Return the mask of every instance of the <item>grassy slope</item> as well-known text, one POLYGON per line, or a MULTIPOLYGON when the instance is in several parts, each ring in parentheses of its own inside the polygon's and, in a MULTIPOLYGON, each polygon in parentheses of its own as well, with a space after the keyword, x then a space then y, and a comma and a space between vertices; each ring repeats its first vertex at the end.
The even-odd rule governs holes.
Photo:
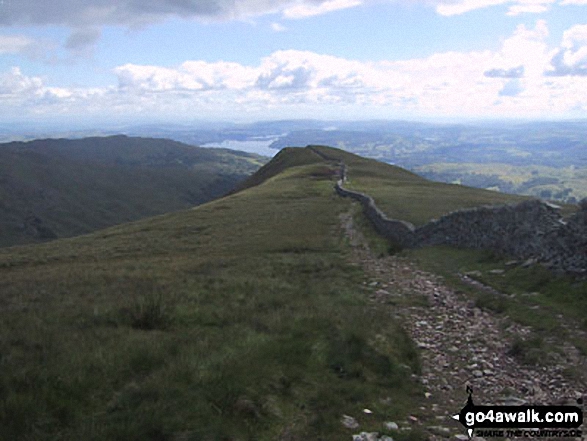
POLYGON ((347 166, 348 181, 345 185, 349 188, 364 192, 373 197, 377 204, 389 217, 409 221, 416 225, 421 225, 433 219, 458 209, 486 205, 516 202, 521 201, 523 197, 474 188, 435 182, 424 179, 402 168, 368 159, 362 158, 353 154, 326 147, 319 147, 320 151, 330 154, 333 158, 343 160, 347 166))
POLYGON ((106 138, 88 138, 80 140, 43 140, 26 143, 13 143, 0 145, 0 246, 14 245, 82 234, 101 228, 145 217, 190 207, 208 201, 225 193, 258 168, 261 164, 256 156, 235 152, 199 148, 167 140, 115 136, 106 138))
MULTIPOLYGON (((485 251, 457 249, 445 247, 431 247, 403 252, 419 262, 422 267, 445 277, 450 284, 471 296, 478 305, 530 327, 534 330, 534 338, 519 352, 523 362, 535 363, 539 357, 540 351, 556 350, 556 347, 531 346, 554 337, 573 342, 582 352, 587 353, 587 342, 573 334, 567 324, 587 330, 587 283, 573 280, 568 277, 553 274, 539 265, 525 268, 505 264, 510 260, 507 256, 498 256, 485 251), (475 290, 462 283, 458 273, 477 272, 474 278, 506 294, 500 297, 475 290), (495 269, 504 271, 498 274, 491 273, 495 269), (564 319, 557 319, 558 314, 564 319)), ((522 197, 456 185, 443 184, 425 180, 403 169, 359 157, 332 149, 320 147, 322 151, 344 161, 348 166, 349 181, 346 186, 371 194, 383 211, 391 217, 407 220, 418 225, 456 209, 488 204, 519 202, 522 197)), ((567 214, 572 211, 572 207, 565 206, 562 211, 567 214)))
POLYGON ((289 147, 286 147, 276 154, 270 163, 266 164, 255 173, 237 186, 236 191, 246 189, 260 184, 282 172, 289 168, 297 166, 312 164, 322 162, 322 158, 312 150, 306 148, 302 149, 289 147))
POLYGON ((345 263, 338 214, 348 209, 348 201, 333 195, 332 167, 320 162, 285 170, 257 186, 188 211, 169 214, 75 238, 38 245, 0 250, 0 439, 71 440, 276 440, 340 440, 352 433, 340 424, 342 413, 357 416, 362 430, 382 431, 382 421, 404 418, 416 404, 414 396, 419 390, 409 377, 418 370, 418 358, 408 338, 384 311, 367 307, 360 270, 345 263), (366 416, 360 411, 368 406, 375 414, 366 416))
MULTIPOLYGON (((411 192, 420 189, 423 200, 444 201, 448 198, 433 185, 403 170, 319 146, 316 150, 334 160, 329 164, 309 149, 291 150, 275 159, 249 189, 188 211, 169 214, 75 238, 45 244, 0 250, 0 439, 95 440, 343 439, 351 434, 339 422, 342 413, 359 417, 362 430, 381 431, 383 421, 403 418, 417 406, 418 387, 409 378, 418 368, 417 355, 404 333, 381 309, 375 310, 366 304, 361 272, 345 263, 346 246, 341 237, 337 213, 348 210, 348 201, 333 195, 334 163, 342 159, 348 164, 352 185, 386 185, 384 196, 393 208, 400 200, 399 187, 411 192), (373 416, 361 416, 364 406, 374 410, 373 416)), ((487 281, 523 285, 521 291, 540 290, 544 280, 535 273, 495 275, 488 272, 504 262, 472 251, 437 249, 418 250, 413 257, 450 278, 458 269, 481 269, 487 281)), ((493 299, 479 298, 480 305, 515 312, 522 316, 544 318, 564 300, 567 306, 574 300, 560 298, 553 278, 549 295, 530 297, 546 307, 528 314, 521 302, 490 304, 493 299)), ((412 221, 436 215, 443 208, 436 203, 422 211, 420 200, 411 198, 403 206, 412 221)), ((456 199, 458 205, 484 202, 485 192, 473 191, 456 199)), ((553 332, 548 320, 540 324, 546 332, 553 332)), ((531 348, 522 348, 522 354, 532 360, 531 348)))

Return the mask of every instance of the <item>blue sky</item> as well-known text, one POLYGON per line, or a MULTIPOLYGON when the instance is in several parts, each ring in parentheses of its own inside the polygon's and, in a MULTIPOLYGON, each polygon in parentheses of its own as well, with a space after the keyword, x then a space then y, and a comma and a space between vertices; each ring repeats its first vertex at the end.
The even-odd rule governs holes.
POLYGON ((587 0, 130 0, 0 0, 0 117, 3 122, 27 120, 87 123, 160 121, 183 122, 206 119, 243 121, 292 118, 351 119, 576 118, 587 117, 587 0))

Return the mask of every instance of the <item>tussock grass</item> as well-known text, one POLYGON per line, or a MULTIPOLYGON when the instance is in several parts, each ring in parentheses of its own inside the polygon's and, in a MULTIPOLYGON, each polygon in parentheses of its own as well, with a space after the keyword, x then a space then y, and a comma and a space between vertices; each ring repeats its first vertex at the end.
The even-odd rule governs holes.
POLYGON ((356 415, 364 430, 381 431, 383 422, 404 417, 416 407, 420 390, 410 376, 419 369, 417 353, 406 333, 383 311, 369 308, 361 286, 363 274, 345 262, 338 215, 350 202, 333 195, 331 175, 323 163, 291 167, 244 191, 188 211, 165 215, 75 238, 39 245, 0 250, 0 439, 71 440, 305 440, 309 439, 338 440, 351 435, 339 422, 342 414, 356 415), (362 415, 365 406, 375 414, 362 415))

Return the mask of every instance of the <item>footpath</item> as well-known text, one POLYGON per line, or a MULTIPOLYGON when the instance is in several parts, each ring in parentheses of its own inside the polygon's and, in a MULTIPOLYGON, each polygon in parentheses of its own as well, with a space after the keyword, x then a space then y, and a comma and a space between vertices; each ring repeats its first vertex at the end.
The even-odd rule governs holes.
MULTIPOLYGON (((422 373, 419 379, 425 391, 424 404, 417 413, 398 425, 417 426, 428 434, 431 441, 451 439, 468 440, 464 427, 450 417, 463 407, 467 399, 466 387, 473 387, 475 405, 513 405, 532 404, 555 405, 577 405, 585 401, 587 392, 587 357, 570 344, 563 342, 556 353, 544 354, 546 362, 535 365, 522 364, 511 352, 515 340, 530 335, 531 330, 496 314, 480 309, 468 298, 446 285, 440 277, 421 270, 412 262, 402 257, 395 256, 377 257, 370 250, 366 240, 354 224, 351 212, 341 215, 341 224, 353 250, 350 258, 354 264, 363 268, 369 279, 364 284, 370 288, 370 300, 378 307, 388 307, 391 315, 401 321, 419 349, 422 363, 422 373)), ((373 434, 360 434, 353 437, 358 441, 383 439, 373 434)), ((583 424, 583 440, 587 440, 587 430, 583 424)), ((580 404, 585 412, 587 406, 580 404)))

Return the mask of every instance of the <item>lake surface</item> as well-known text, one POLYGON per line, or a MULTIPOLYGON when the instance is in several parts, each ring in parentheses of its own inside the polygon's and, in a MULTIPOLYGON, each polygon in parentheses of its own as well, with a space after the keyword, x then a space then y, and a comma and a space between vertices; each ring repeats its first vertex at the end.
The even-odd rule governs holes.
POLYGON ((201 147, 214 148, 224 148, 258 154, 261 155, 271 157, 275 156, 279 150, 270 148, 268 147, 279 138, 255 138, 243 141, 231 140, 226 140, 220 143, 209 143, 201 145, 201 147))

